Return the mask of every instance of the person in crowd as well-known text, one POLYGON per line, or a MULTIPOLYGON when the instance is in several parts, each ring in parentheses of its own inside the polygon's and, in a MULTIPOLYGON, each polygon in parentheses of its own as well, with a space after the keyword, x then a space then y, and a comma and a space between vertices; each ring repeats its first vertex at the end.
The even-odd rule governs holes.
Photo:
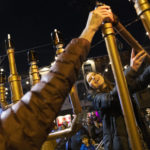
POLYGON ((23 96, 20 101, 1 113, 0 122, 0 150, 40 150, 43 143, 47 138, 48 133, 52 130, 53 126, 52 124, 54 120, 58 114, 64 101, 76 79, 80 68, 83 62, 87 56, 90 49, 90 44, 96 32, 99 28, 103 21, 108 18, 113 21, 113 16, 110 10, 110 6, 101 6, 90 12, 87 23, 83 31, 79 37, 72 40, 66 47, 63 53, 59 55, 55 65, 52 66, 49 73, 42 77, 41 81, 31 88, 32 89, 23 96))
POLYGON ((94 134, 93 139, 94 139, 96 143, 100 143, 103 137, 102 123, 98 122, 98 120, 94 120, 94 134))
POLYGON ((89 141, 89 139, 87 135, 84 135, 81 137, 83 145, 82 143, 80 150, 95 150, 95 148, 89 141))
MULTIPOLYGON (((119 98, 117 92, 117 87, 105 78, 102 74, 93 72, 89 72, 86 76, 86 80, 88 84, 92 91, 88 96, 88 99, 93 101, 95 106, 101 111, 103 127, 103 135, 104 149, 107 150, 130 150, 131 148, 129 144, 128 137, 125 124, 123 115, 121 109, 119 98)), ((146 57, 146 52, 145 54, 144 50, 140 51, 136 56, 133 49, 131 56, 131 62, 130 67, 127 72, 126 75, 127 81, 129 88, 130 92, 132 93, 145 87, 147 86, 149 81, 150 83, 150 79, 147 75, 147 79, 144 73, 150 69, 146 70, 136 81, 136 78, 138 74, 138 70, 142 64, 145 57, 146 57)), ((136 107, 135 109, 136 104, 132 101, 134 107, 135 113, 136 114, 137 114, 136 107)), ((138 115, 137 120, 140 125, 140 120, 138 115)))
POLYGON ((91 117, 87 116, 86 121, 86 126, 85 127, 88 132, 89 137, 92 138, 93 136, 93 127, 94 127, 91 117))
MULTIPOLYGON (((57 140, 57 148, 56 146, 55 150, 65 150, 66 148, 66 143, 68 139, 69 138, 64 137, 58 138, 57 138, 56 142, 57 140)), ((67 127, 65 122, 63 122, 60 128, 60 131, 66 129, 67 127)))
POLYGON ((92 140, 93 142, 97 142, 95 140, 97 137, 97 133, 95 132, 99 131, 96 129, 99 129, 95 126, 94 122, 97 120, 96 115, 92 114, 94 115, 88 116, 87 114, 86 125, 84 126, 88 132, 88 135, 91 141, 92 140))
POLYGON ((75 132, 77 133, 73 135, 69 140, 70 149, 73 150, 80 150, 80 148, 82 144, 81 138, 84 134, 85 135, 89 136, 88 132, 85 127, 85 125, 82 125, 82 126, 78 132, 75 132))

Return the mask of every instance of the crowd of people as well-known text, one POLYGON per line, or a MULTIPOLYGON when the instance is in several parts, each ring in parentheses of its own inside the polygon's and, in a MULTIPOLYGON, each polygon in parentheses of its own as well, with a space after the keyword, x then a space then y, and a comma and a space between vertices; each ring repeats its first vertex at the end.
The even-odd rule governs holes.
MULTIPOLYGON (((85 121, 82 121, 82 126, 78 132, 75 135, 67 137, 61 138, 57 138, 56 141, 55 149, 58 150, 84 150, 87 148, 90 150, 95 150, 99 145, 99 149, 101 148, 102 150, 103 146, 98 144, 103 143, 102 140, 103 139, 102 124, 101 119, 99 115, 97 115, 95 114, 99 112, 93 112, 86 113, 86 117, 85 121)), ((61 131, 66 129, 70 127, 71 124, 65 121, 63 121, 63 122, 59 127, 58 124, 55 124, 55 132, 57 131, 61 131)), ((43 148, 42 150, 44 150, 43 148)))
MULTIPOLYGON (((105 20, 113 22, 113 15, 109 6, 101 6, 90 12, 86 26, 80 36, 72 40, 66 47, 64 52, 58 56, 55 64, 50 68, 50 72, 42 77, 40 82, 33 86, 31 90, 22 97, 20 101, 1 113, 0 122, 0 150, 40 150, 42 145, 46 140, 48 135, 54 127, 53 122, 56 118, 66 97, 77 78, 79 70, 83 62, 86 58, 90 49, 90 45, 96 32, 105 20)), ((64 143, 66 149, 66 142, 69 148, 70 142, 75 144, 74 139, 77 141, 78 134, 80 134, 80 142, 83 141, 79 146, 79 150, 95 150, 94 143, 100 143, 103 138, 104 150, 130 150, 131 148, 130 143, 126 129, 124 118, 122 113, 116 86, 103 77, 100 73, 90 72, 85 77, 92 91, 87 98, 95 103, 93 104, 101 111, 102 123, 98 121, 94 114, 91 118, 87 116, 87 122, 77 133, 68 139, 61 139, 57 142, 64 143), (84 134, 80 133, 84 132, 84 134)), ((147 87, 150 82, 150 67, 147 67, 141 75, 138 71, 144 60, 147 55, 143 50, 136 54, 133 49, 131 56, 131 63, 129 68, 126 73, 126 78, 129 90, 131 95, 137 91, 147 87)), ((137 125, 141 133, 142 141, 144 150, 149 149, 149 134, 142 122, 139 111, 132 100, 137 121, 137 125)), ((66 127, 63 123, 62 129, 66 127)), ((77 150, 76 144, 72 149, 74 148, 77 150)), ((57 145, 61 147, 61 144, 57 145)))

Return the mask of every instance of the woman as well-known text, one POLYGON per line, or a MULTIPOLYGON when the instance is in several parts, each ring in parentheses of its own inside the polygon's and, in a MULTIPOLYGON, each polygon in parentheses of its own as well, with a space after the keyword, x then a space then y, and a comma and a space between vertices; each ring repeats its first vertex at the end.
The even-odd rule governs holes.
POLYGON ((104 92, 108 92, 112 90, 114 86, 112 83, 105 78, 99 73, 92 72, 88 72, 90 73, 87 73, 86 78, 86 80, 88 84, 91 88, 97 90, 95 91, 104 92))
MULTIPOLYGON (((101 74, 93 72, 89 72, 86 76, 86 80, 90 88, 92 88, 92 93, 89 94, 88 97, 89 100, 92 100, 97 109, 99 109, 101 113, 103 126, 103 133, 104 149, 107 150, 129 150, 131 149, 129 145, 128 137, 125 124, 124 118, 122 113, 120 104, 116 88, 113 84, 103 77, 101 74)), ((132 54, 131 61, 131 65, 132 71, 136 72, 141 65, 146 55, 143 50, 136 55, 136 56, 132 54)), ((134 111, 136 111, 136 105, 133 101, 134 111)), ((132 74, 128 72, 128 77, 132 74)))
POLYGON ((104 146, 105 150, 127 150, 131 149, 129 147, 126 129, 123 117, 121 110, 119 101, 116 92, 112 92, 113 86, 114 88, 113 84, 103 77, 101 74, 93 72, 89 72, 86 77, 86 80, 89 86, 93 89, 91 94, 88 95, 88 99, 93 101, 97 109, 100 109, 101 114, 102 118, 103 128, 103 136, 104 146))

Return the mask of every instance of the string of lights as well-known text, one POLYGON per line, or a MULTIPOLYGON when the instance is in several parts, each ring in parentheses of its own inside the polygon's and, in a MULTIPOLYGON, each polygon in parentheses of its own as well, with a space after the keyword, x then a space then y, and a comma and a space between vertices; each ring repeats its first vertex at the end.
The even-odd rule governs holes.
MULTIPOLYGON (((46 44, 40 45, 30 48, 22 50, 18 50, 14 53, 17 54, 19 54, 24 53, 32 49, 36 49, 37 50, 41 48, 47 47, 51 45, 52 45, 52 43, 48 43, 46 44)), ((137 18, 136 19, 130 22, 126 25, 125 26, 126 28, 139 21, 141 19, 137 18)), ((104 39, 99 41, 91 47, 91 49, 95 48, 98 44, 99 45, 104 42, 104 39)), ((1 65, 7 56, 7 54, 0 56, 1 61, 0 59, 0 65, 1 65)), ((106 64, 106 66, 103 73, 106 72, 110 71, 108 69, 109 64, 110 66, 110 61, 107 66, 106 64)), ((23 79, 21 80, 26 80, 27 83, 25 84, 29 84, 29 77, 23 79)), ((115 35, 118 35, 121 30, 117 32, 116 31, 115 35)), ((54 64, 52 64, 47 67, 50 67, 54 64)), ((40 71, 43 72, 45 71, 40 71)))
MULTIPOLYGON (((137 18, 136 19, 132 21, 126 25, 125 24, 125 28, 129 27, 130 26, 140 20, 141 19, 137 18)), ((97 47, 95 46, 102 44, 100 43, 104 42, 104 39, 100 41, 95 44, 91 47, 91 49, 97 47)), ((118 35, 120 31, 121 32, 123 30, 119 30, 119 31, 114 34, 117 35, 118 35)))
MULTIPOLYGON (((35 50, 42 48, 47 47, 51 45, 52 45, 52 43, 48 43, 46 44, 40 45, 30 48, 22 50, 19 50, 15 51, 15 55, 16 54, 24 53, 32 49, 37 49, 35 50)), ((129 27, 130 26, 134 23, 140 20, 141 19, 137 18, 136 19, 132 21, 126 25, 125 26, 125 27, 129 27)), ((99 45, 105 40, 101 40, 99 41, 90 48, 92 49, 98 45, 99 45)), ((0 56, 0 59, 4 58, 2 57, 7 57, 7 54, 0 56)), ((1 64, 3 60, 1 60, 0 63, 1 64)), ((116 35, 119 33, 117 32, 115 35, 116 35)))

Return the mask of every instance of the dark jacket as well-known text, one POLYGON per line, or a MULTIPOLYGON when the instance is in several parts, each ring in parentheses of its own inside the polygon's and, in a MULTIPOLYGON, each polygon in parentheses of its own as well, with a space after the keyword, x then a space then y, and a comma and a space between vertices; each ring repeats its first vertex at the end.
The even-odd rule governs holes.
MULTIPOLYGON (((130 68, 129 67, 129 71, 126 72, 126 76, 128 85, 129 90, 130 88, 130 93, 132 94, 139 91, 144 89, 147 88, 147 87, 150 83, 150 66, 146 67, 148 68, 145 68, 142 74, 141 74, 140 70, 139 72, 136 72, 130 68)), ((141 135, 142 133, 143 138, 147 145, 150 150, 150 141, 149 143, 150 135, 150 129, 147 125, 145 118, 145 116, 142 110, 139 109, 138 105, 135 104, 135 101, 132 101, 133 104, 134 102, 134 109, 137 122, 140 129, 141 135)))
POLYGON ((42 77, 41 81, 37 84, 27 93, 23 96, 19 102, 15 104, 10 108, 5 111, 1 114, 0 123, 0 150, 40 150, 42 144, 46 139, 48 134, 52 128, 52 124, 58 113, 64 101, 76 79, 80 68, 88 53, 90 48, 90 44, 87 40, 83 39, 73 39, 70 43, 66 48, 64 52, 58 57, 56 64, 52 67, 50 72, 45 76, 42 77))
POLYGON ((82 137, 84 135, 88 135, 88 132, 85 127, 82 126, 81 128, 76 134, 71 137, 71 142, 70 140, 71 144, 70 142, 71 146, 71 150, 79 150, 82 144, 81 136, 82 137))
MULTIPOLYGON (((105 150, 128 150, 130 149, 127 132, 126 129, 124 118, 122 113, 120 104, 119 99, 117 93, 116 87, 114 87, 114 89, 108 93, 96 93, 88 96, 88 99, 93 100, 95 106, 101 111, 103 126, 103 136, 104 146, 105 150)), ((148 67, 144 72, 142 75, 138 76, 138 73, 134 71, 133 71, 130 67, 126 73, 126 77, 129 88, 130 93, 133 93, 137 91, 147 87, 148 83, 150 83, 150 67, 148 67)), ((141 122, 141 117, 137 107, 134 101, 132 101, 134 107, 135 115, 136 113, 137 122, 142 126, 141 129, 144 125, 141 122)))

